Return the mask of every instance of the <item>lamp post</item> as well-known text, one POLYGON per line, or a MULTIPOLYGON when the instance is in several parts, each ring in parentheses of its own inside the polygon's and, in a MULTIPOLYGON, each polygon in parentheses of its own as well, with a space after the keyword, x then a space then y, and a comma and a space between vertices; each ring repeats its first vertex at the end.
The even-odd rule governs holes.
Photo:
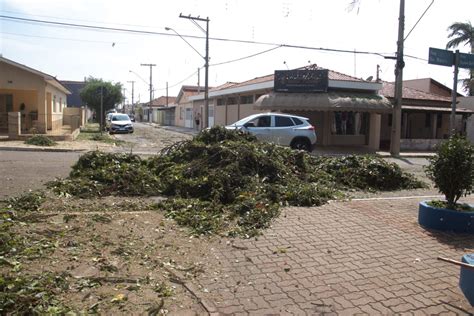
POLYGON ((192 20, 197 27, 206 34, 206 51, 204 56, 195 49, 189 42, 173 29, 168 27, 164 28, 168 31, 170 30, 172 31, 183 40, 197 53, 205 60, 205 99, 203 121, 203 128, 209 127, 209 84, 208 86, 209 71, 209 18, 192 17, 191 15, 187 16, 180 14, 179 17, 187 19, 192 20), (206 22, 206 29, 204 30, 200 25, 195 22, 197 21, 206 22))

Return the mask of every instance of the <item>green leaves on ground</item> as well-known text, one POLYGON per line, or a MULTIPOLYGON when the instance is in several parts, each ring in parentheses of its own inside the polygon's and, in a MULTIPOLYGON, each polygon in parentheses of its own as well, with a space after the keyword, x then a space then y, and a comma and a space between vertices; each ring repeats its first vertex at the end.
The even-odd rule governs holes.
POLYGON ((67 289, 69 287, 66 275, 54 275, 50 273, 44 273, 38 276, 0 276, 0 314, 5 315, 64 315, 71 310, 62 304, 55 298, 56 294, 67 289))
POLYGON ((26 140, 24 143, 26 144, 38 146, 44 146, 48 147, 56 145, 57 143, 55 142, 50 138, 44 135, 34 135, 26 140))
POLYGON ((83 197, 113 195, 165 195, 171 198, 157 206, 167 212, 168 216, 175 219, 179 224, 189 226, 195 234, 222 233, 252 236, 269 225, 272 219, 277 216, 281 205, 308 206, 317 206, 342 195, 341 191, 350 188, 365 190, 391 190, 422 187, 422 183, 402 171, 397 165, 388 163, 381 158, 369 156, 352 156, 337 158, 314 157, 305 152, 256 141, 255 137, 238 131, 230 131, 219 126, 199 133, 192 141, 179 142, 164 150, 158 155, 145 159, 132 154, 111 154, 92 152, 82 156, 74 167, 68 179, 55 181, 49 184, 58 194, 69 194, 83 197))

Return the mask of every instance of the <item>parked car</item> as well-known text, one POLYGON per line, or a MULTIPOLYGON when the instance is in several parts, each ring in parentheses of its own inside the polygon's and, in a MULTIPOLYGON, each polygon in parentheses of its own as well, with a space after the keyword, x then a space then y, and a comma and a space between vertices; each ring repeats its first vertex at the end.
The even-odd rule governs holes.
POLYGON ((110 134, 117 133, 133 133, 134 131, 133 123, 131 121, 128 115, 119 113, 113 113, 110 119, 110 125, 108 129, 110 134))
POLYGON ((256 136, 258 140, 266 141, 285 146, 288 146, 294 149, 300 149, 308 151, 312 151, 317 139, 314 126, 311 125, 308 118, 299 116, 277 113, 261 113, 259 114, 255 114, 242 119, 230 125, 226 126, 227 129, 237 129, 246 131, 256 136))
POLYGON ((129 114, 130 120, 133 122, 135 122, 135 118, 134 114, 129 114))

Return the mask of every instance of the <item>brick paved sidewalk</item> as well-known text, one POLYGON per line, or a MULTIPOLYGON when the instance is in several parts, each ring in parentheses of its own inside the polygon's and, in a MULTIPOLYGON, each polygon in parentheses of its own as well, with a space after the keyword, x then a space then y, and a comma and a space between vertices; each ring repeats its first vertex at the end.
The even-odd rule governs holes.
MULTIPOLYGON (((219 312, 223 314, 281 315, 356 314, 443 314, 462 315, 474 312, 458 287, 459 267, 435 260, 440 255, 459 260, 464 253, 474 253, 474 236, 424 231, 417 223, 417 206, 420 199, 391 199, 336 202, 317 208, 287 208, 273 226, 256 240, 235 240, 234 244, 224 244, 214 251, 218 259, 215 269, 220 269, 225 277, 220 280, 209 274, 199 279, 203 297, 214 303, 219 312)), ((472 195, 468 201, 474 202, 472 195)))

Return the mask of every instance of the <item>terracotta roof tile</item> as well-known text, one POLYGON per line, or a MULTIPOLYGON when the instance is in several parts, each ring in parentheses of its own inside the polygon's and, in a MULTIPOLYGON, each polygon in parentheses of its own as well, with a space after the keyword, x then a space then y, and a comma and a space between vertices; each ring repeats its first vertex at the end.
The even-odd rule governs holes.
POLYGON ((160 97, 153 100, 152 102, 152 106, 163 106, 167 105, 172 104, 175 102, 176 98, 177 97, 173 97, 169 96, 168 99, 168 104, 166 98, 168 97, 164 96, 160 96, 160 97))
MULTIPOLYGON (((403 99, 420 100, 430 101, 451 102, 451 100, 449 97, 445 97, 435 94, 422 91, 404 86, 402 94, 403 94, 403 99)), ((383 88, 378 92, 382 95, 388 98, 394 98, 395 83, 383 82, 383 88)))

